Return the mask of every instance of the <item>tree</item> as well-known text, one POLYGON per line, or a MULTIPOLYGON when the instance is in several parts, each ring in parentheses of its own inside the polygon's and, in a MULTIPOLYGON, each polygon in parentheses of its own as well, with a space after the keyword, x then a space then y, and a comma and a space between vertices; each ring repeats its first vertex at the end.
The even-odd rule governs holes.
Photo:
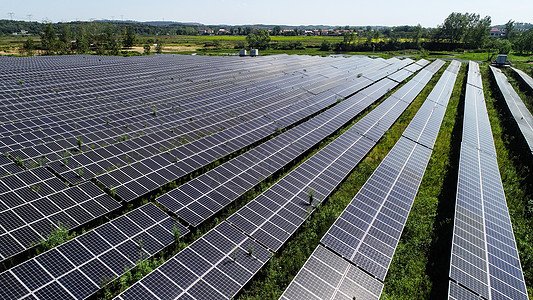
POLYGON ((333 47, 329 41, 325 40, 324 40, 321 45, 320 49, 318 50, 323 51, 331 51, 333 47))
POLYGON ((481 48, 486 42, 490 28, 491 22, 490 16, 487 16, 481 19, 479 14, 469 13, 458 13, 454 12, 448 16, 440 27, 438 36, 439 40, 443 38, 448 40, 452 43, 462 43, 471 48, 481 48))
POLYGON ((49 55, 54 53, 56 51, 57 47, 57 39, 55 29, 54 30, 52 23, 48 23, 44 25, 42 34, 41 35, 41 40, 42 48, 45 52, 45 54, 49 55))
POLYGON ((151 50, 151 46, 149 44, 145 44, 143 48, 144 48, 144 53, 145 55, 149 55, 151 50))
POLYGON ((161 54, 163 49, 163 46, 162 42, 158 41, 156 41, 156 48, 155 46, 156 53, 161 54))
POLYGON ((520 54, 531 52, 533 52, 533 29, 530 29, 521 35, 515 43, 514 45, 516 49, 516 50, 520 52, 520 54))
POLYGON ((119 41, 113 41, 115 40, 111 41, 110 41, 108 45, 108 53, 115 56, 119 55, 121 47, 121 45, 119 41))
POLYGON ((66 43, 70 43, 71 41, 71 32, 70 25, 66 23, 62 23, 60 27, 59 34, 58 33, 59 39, 59 41, 66 43))
POLYGON ((464 15, 460 13, 453 12, 445 19, 443 25, 441 26, 441 30, 445 38, 450 40, 450 42, 455 43, 459 43, 463 38, 466 32, 467 26, 468 25, 467 14, 464 15))
POLYGON ((509 39, 510 34, 514 29, 515 22, 513 20, 509 20, 505 25, 504 29, 505 31, 505 38, 508 39, 509 39))
POLYGON ((272 35, 275 36, 280 35, 281 33, 281 27, 279 26, 275 26, 272 31, 272 35))
POLYGON ((129 48, 130 48, 134 45, 135 39, 136 38, 134 30, 131 27, 127 28, 125 26, 124 31, 124 44, 123 42, 124 47, 129 48))
POLYGON ((33 40, 30 38, 28 38, 24 43, 22 47, 22 52, 27 55, 33 55, 35 48, 35 46, 33 40))
POLYGON ((418 25, 414 27, 413 32, 413 42, 416 46, 417 48, 421 48, 421 44, 420 41, 422 36, 422 32, 423 30, 421 25, 419 23, 418 25))
POLYGON ((258 48, 256 49, 264 50, 269 48, 271 39, 267 30, 261 29, 259 29, 247 35, 246 39, 250 48, 253 49, 258 48))
POLYGON ((89 33, 86 24, 81 23, 77 26, 76 35, 76 39, 75 48, 77 53, 81 53, 81 54, 85 53, 89 51, 89 33))
POLYGON ((59 50, 60 54, 65 54, 70 53, 72 49, 71 34, 70 25, 66 23, 62 23, 60 27, 59 33, 58 35, 59 39, 57 42, 57 49, 59 50))
POLYGON ((482 48, 488 39, 489 31, 490 33, 491 17, 487 16, 481 19, 479 15, 471 14, 469 17, 469 22, 467 26, 467 30, 464 38, 464 42, 471 48, 478 49, 482 48))

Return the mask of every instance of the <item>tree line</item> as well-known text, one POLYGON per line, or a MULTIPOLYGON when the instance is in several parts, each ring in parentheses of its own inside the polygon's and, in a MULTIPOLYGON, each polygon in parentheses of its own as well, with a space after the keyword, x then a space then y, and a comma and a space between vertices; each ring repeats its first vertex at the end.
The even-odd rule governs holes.
POLYGON ((491 16, 482 17, 478 14, 472 13, 458 13, 454 12, 449 15, 442 24, 435 28, 426 29, 420 26, 402 26, 394 29, 398 30, 382 30, 366 31, 358 33, 348 32, 343 35, 343 41, 337 43, 323 42, 320 50, 327 51, 389 51, 411 49, 424 49, 434 51, 443 50, 447 51, 476 50, 495 52, 506 54, 513 50, 521 54, 533 53, 533 28, 526 31, 519 31, 515 29, 515 22, 511 20, 506 23, 502 31, 506 34, 501 38, 490 38, 491 22, 491 16))
MULTIPOLYGON (((331 42, 325 39, 319 49, 323 51, 348 52, 371 51, 390 51, 410 49, 423 49, 433 51, 475 50, 497 53, 507 53, 514 51, 523 54, 533 53, 533 29, 523 30, 525 24, 509 21, 502 28, 506 35, 502 38, 489 38, 492 19, 488 16, 482 17, 478 14, 453 12, 437 28, 425 28, 421 26, 399 26, 390 28, 362 27, 340 27, 335 29, 343 33, 343 41, 331 42)), ((41 43, 37 44, 31 39, 27 39, 20 51, 31 56, 37 48, 47 55, 54 54, 63 54, 95 52, 99 54, 119 55, 122 47, 133 47, 136 35, 169 34, 172 27, 172 33, 183 35, 196 35, 201 28, 218 28, 201 25, 195 26, 172 24, 158 26, 140 23, 104 22, 91 22, 49 23, 25 22, 0 20, 0 34, 8 30, 12 32, 25 28, 30 33, 37 31, 41 37, 41 43)), ((282 30, 282 26, 273 26, 270 31, 260 28, 233 26, 226 32, 236 35, 246 35, 247 47, 260 49, 301 50, 306 48, 301 42, 271 43, 271 36, 280 35, 298 35, 302 33, 296 28, 292 30, 282 30)), ((161 52, 161 47, 159 43, 156 51, 161 52)), ((145 54, 151 50, 145 46, 145 54)), ((246 47, 241 41, 239 47, 246 47)))
POLYGON ((43 55, 62 54, 81 54, 93 51, 100 55, 108 54, 109 55, 119 55, 122 47, 133 47, 136 36, 134 30, 127 27, 119 28, 114 28, 109 24, 92 22, 94 23, 81 23, 73 27, 67 23, 61 23, 57 31, 53 23, 44 24, 40 33, 40 45, 34 43, 32 39, 28 38, 24 43, 20 51, 31 56, 35 50, 41 50, 43 55))

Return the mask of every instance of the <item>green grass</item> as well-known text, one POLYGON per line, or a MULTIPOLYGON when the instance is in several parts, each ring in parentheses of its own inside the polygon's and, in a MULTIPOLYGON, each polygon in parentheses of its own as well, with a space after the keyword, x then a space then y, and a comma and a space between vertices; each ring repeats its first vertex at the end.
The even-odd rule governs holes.
MULTIPOLYGON (((485 52, 478 53, 470 52, 463 52, 455 53, 451 52, 450 54, 453 55, 453 58, 485 62, 488 61, 489 55, 485 52)), ((507 58, 513 63, 519 63, 517 64, 528 62, 533 62, 533 55, 521 55, 518 53, 510 53, 507 58)), ((492 60, 496 60, 496 55, 492 56, 492 60)), ((444 54, 447 52, 438 52, 444 54)))

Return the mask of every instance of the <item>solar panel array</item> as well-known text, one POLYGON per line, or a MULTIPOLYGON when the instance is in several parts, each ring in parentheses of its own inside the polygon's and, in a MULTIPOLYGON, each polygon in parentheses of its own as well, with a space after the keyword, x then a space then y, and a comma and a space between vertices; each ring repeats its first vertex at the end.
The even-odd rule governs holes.
POLYGON ((379 299, 384 284, 333 252, 321 245, 318 246, 286 290, 280 299, 338 299, 353 300, 355 294, 357 299, 379 299))
MULTIPOLYGON (((504 73, 500 69, 490 66, 491 71, 502 94, 512 115, 516 122, 526 142, 529 146, 530 151, 533 155, 533 116, 517 93, 507 79, 504 73)), ((529 78, 533 85, 533 81, 530 76, 529 78)), ((528 74, 523 74, 522 78, 528 74)), ((523 80, 527 82, 527 78, 523 80)))
POLYGON ((47 238, 49 234, 61 224, 69 229, 74 229, 121 207, 118 203, 93 183, 87 182, 77 186, 69 187, 43 167, 37 168, 0 178, 0 259, 3 261, 33 247, 37 243, 47 238))
MULTIPOLYGON (((307 97, 297 97, 296 102, 284 98, 284 94, 278 97, 289 104, 278 107, 274 110, 263 109, 256 113, 246 117, 238 116, 237 120, 245 120, 246 122, 206 137, 175 148, 171 145, 164 145, 159 147, 161 153, 133 163, 97 177, 100 182, 110 189, 115 188, 119 197, 123 200, 130 201, 158 188, 161 182, 166 182, 170 179, 175 180, 208 164, 220 158, 258 142, 279 130, 296 123, 313 114, 335 103, 340 96, 330 91, 317 91, 317 87, 321 87, 320 82, 314 82, 311 93, 319 93, 315 96, 307 97), (151 171, 146 170, 146 165, 151 165, 151 171), (154 164, 154 159, 160 164, 154 164)), ((357 79, 357 74, 349 75, 339 70, 343 75, 338 78, 334 86, 338 86, 347 81, 357 79)), ((331 81, 329 78, 327 88, 332 88, 331 81)), ((158 149, 151 144, 152 149, 158 149)))
POLYGON ((454 229, 449 276, 450 280, 449 298, 457 298, 460 294, 469 295, 473 294, 488 299, 529 299, 526 288, 501 180, 489 121, 482 88, 477 84, 470 84, 470 80, 481 82, 478 64, 470 61, 467 89, 466 88, 463 137, 460 156, 454 225, 454 229))
MULTIPOLYGON (((448 103, 460 66, 459 62, 453 61, 448 67, 397 143, 359 191, 347 207, 322 238, 321 242, 325 247, 319 246, 293 280, 282 296, 283 299, 379 299, 383 286, 383 282, 424 173, 448 103), (321 256, 336 257, 336 261, 342 261, 342 267, 335 271, 342 276, 333 277, 331 269, 326 271, 315 261, 321 261, 321 256), (347 275, 351 273, 360 274, 356 281, 347 275), (346 270, 347 265, 350 271, 346 270)), ((334 264, 329 263, 330 268, 335 269, 334 264)), ((439 68, 431 68, 437 72, 439 68)))
MULTIPOLYGON (((230 216, 227 220, 205 235, 218 231, 217 227, 231 228, 231 231, 238 232, 240 237, 255 241, 248 249, 248 253, 256 251, 251 249, 261 249, 261 251, 277 251, 308 217, 318 203, 324 200, 340 183, 375 144, 375 142, 350 129, 348 130, 238 211, 230 216), (308 196, 311 189, 314 196, 308 196)), ((196 281, 182 283, 175 271, 161 271, 165 264, 125 291, 120 297, 124 298, 145 297, 163 300, 164 295, 153 292, 160 290, 156 278, 162 273, 167 277, 173 277, 171 290, 179 292, 172 293, 172 297, 191 297, 197 299, 224 297, 229 298, 235 295, 253 276, 254 272, 249 272, 242 279, 242 285, 228 284, 227 278, 218 276, 207 276, 209 270, 205 260, 214 255, 216 261, 210 261, 217 268, 224 259, 230 264, 232 255, 236 252, 229 247, 219 248, 217 242, 204 243, 199 241, 197 246, 190 245, 195 251, 185 249, 173 258, 190 269, 199 264, 206 264, 206 267, 198 271, 196 281), (198 254, 191 258, 183 253, 193 253, 198 254), (199 290, 207 290, 206 294, 199 294, 199 290), (214 251, 213 247, 220 251, 214 251)), ((401 106, 396 110, 390 110, 372 122, 380 122, 381 118, 387 119, 399 117, 406 106, 401 106)), ((390 107, 389 101, 405 102, 394 97, 390 97, 375 109, 384 105, 390 107)), ((372 123, 367 114, 360 122, 372 123)), ((441 60, 433 63, 443 66, 441 60)), ((267 256, 260 267, 268 261, 267 256)), ((416 95, 411 99, 403 98, 407 101, 412 101, 416 95)), ((418 75, 413 78, 421 79, 418 75)))
MULTIPOLYGON (((112 144, 125 135, 131 139, 140 135, 171 128, 183 123, 190 118, 199 119, 205 118, 217 112, 221 113, 255 101, 254 97, 271 95, 301 79, 296 74, 284 75, 280 78, 272 76, 294 69, 294 67, 273 66, 268 69, 264 67, 246 71, 246 76, 233 74, 233 80, 222 80, 216 76, 229 75, 227 70, 218 74, 212 68, 218 67, 234 68, 233 64, 219 62, 211 66, 205 64, 194 71, 187 63, 190 58, 170 57, 163 59, 144 59, 134 60, 131 66, 126 59, 120 68, 103 65, 100 69, 87 72, 86 77, 73 84, 68 84, 73 78, 57 80, 49 79, 45 71, 29 76, 30 72, 19 74, 6 72, 4 77, 19 78, 24 83, 6 82, 8 89, 2 93, 7 99, 4 103, 15 102, 10 105, 4 105, 5 116, 2 122, 13 122, 2 124, 0 131, 2 135, 0 146, 1 152, 17 157, 29 165, 62 159, 64 152, 77 148, 77 138, 81 138, 87 146, 100 148, 102 144, 112 144), (241 79, 248 78, 249 73, 261 74, 260 79, 265 80, 260 84, 254 84, 255 80, 250 80, 238 87, 230 86, 227 82, 237 82, 241 79), (63 83, 68 85, 68 91, 55 92, 49 87, 55 85, 63 87, 63 83), (174 79, 174 73, 178 68, 172 63, 177 63, 185 69, 174 79), (95 76, 99 70, 110 73, 95 80, 91 75, 95 76), (212 79, 202 79, 207 76, 202 72, 211 69, 212 79), (94 97, 96 102, 89 109, 85 108, 94 97), (36 82, 43 81, 42 86, 31 86, 36 82), (157 109, 157 116, 152 116, 153 109, 157 109), (136 79, 135 85, 130 84, 131 79, 136 79), (45 109, 54 103, 54 109, 45 109), (75 110, 65 114, 59 114, 69 110, 75 110), (164 67, 160 66, 166 62, 170 63, 164 67), (165 103, 158 99, 167 98, 165 103), (133 73, 132 68, 138 67, 133 73), (148 65, 152 61, 154 65, 148 65), (22 115, 17 114, 24 111, 22 115)), ((316 76, 312 82, 326 79, 331 71, 339 69, 324 70, 325 76, 316 76)), ((78 72, 79 68, 73 68, 69 73, 78 72)), ((58 74, 64 76, 74 74, 58 74)))
POLYGON ((385 79, 360 92, 325 112, 310 120, 256 147, 251 150, 187 183, 172 191, 163 195, 155 200, 161 204, 191 225, 196 226, 203 221, 242 195, 264 179, 278 171, 337 130, 352 119, 364 109, 396 85, 393 81, 385 79))
POLYGON ((222 222, 178 254, 120 295, 117 299, 171 299, 175 298, 186 299, 229 299, 239 291, 260 269, 270 258, 270 252, 255 241, 226 222, 222 222))
MULTIPOLYGON (((285 152, 266 156, 250 165, 238 177, 250 183, 271 175, 347 123, 382 95, 428 63, 424 60, 373 59, 358 57, 347 59, 283 56, 262 57, 252 60, 237 58, 212 58, 169 55, 133 58, 78 56, 74 57, 0 58, 0 151, 4 153, 0 162, 0 259, 5 260, 17 255, 15 266, 0 274, 4 288, 2 298, 69 298, 82 299, 92 296, 106 283, 120 276, 140 259, 150 258, 175 241, 173 234, 175 227, 183 235, 190 231, 152 204, 143 206, 25 262, 23 255, 62 223, 69 229, 81 228, 122 207, 117 200, 131 202, 220 158, 250 146, 260 145, 247 152, 257 156, 281 146, 285 152), (257 170, 267 161, 271 165, 262 175, 257 170), (284 145, 299 135, 297 143, 284 145), (408 65, 408 71, 397 72, 408 65)), ((183 286, 182 295, 203 298, 211 287, 214 295, 234 295, 270 258, 268 248, 225 221, 174 258, 199 277, 189 286, 183 286), (229 239, 233 248, 216 248, 220 252, 238 262, 238 267, 228 265, 226 260, 212 261, 214 253, 206 244, 221 246, 229 239), (202 254, 212 265, 207 269, 194 269, 199 265, 198 257, 189 257, 188 251, 202 254)), ((240 156, 222 167, 233 165, 240 169, 247 156, 240 156)), ((200 208, 189 202, 192 213, 205 218, 200 208)), ((194 226, 196 221, 176 211, 178 216, 194 226)), ((231 185, 225 184, 210 191, 217 192, 231 185)))
POLYGON ((21 298, 31 294, 34 299, 84 299, 94 294, 107 282, 121 275, 140 261, 149 258, 167 246, 175 242, 175 227, 182 236, 188 233, 188 229, 176 222, 153 204, 149 203, 82 235, 0 274, 0 298, 5 299, 21 298))
MULTIPOLYGON (((281 56, 251 61, 201 58, 168 55, 164 57, 138 58, 99 58, 80 56, 61 59, 47 57, 14 59, 1 57, 0 118, 0 148, 4 154, 0 160, 0 257, 2 261, 23 253, 48 235, 60 222, 70 229, 77 228, 117 209, 121 206, 92 182, 99 173, 106 173, 98 178, 120 197, 131 200, 156 189, 186 173, 178 167, 191 171, 186 162, 176 164, 174 158, 181 155, 172 153, 174 157, 155 154, 161 148, 170 149, 178 137, 183 144, 192 145, 187 151, 191 155, 200 151, 196 144, 184 141, 183 134, 194 132, 196 140, 204 135, 225 131, 227 136, 241 124, 243 132, 270 111, 280 111, 279 102, 286 103, 291 111, 286 117, 301 113, 290 121, 295 122, 309 114, 335 103, 339 96, 332 92, 325 96, 321 92, 328 81, 334 82, 339 94, 367 83, 368 79, 358 79, 356 71, 371 71, 391 65, 384 60, 358 58, 342 60, 281 56), (131 184, 134 176, 137 191, 134 195, 122 193, 121 186, 115 192, 113 184, 131 184), (348 86, 346 84, 357 79, 358 83, 348 86), (288 103, 305 103, 297 107, 288 103), (205 75, 205 70, 211 70, 210 76, 205 75), (249 64, 256 67, 248 71, 249 64), (259 74, 259 79, 249 78, 259 74)), ((275 131, 275 122, 268 120, 270 134, 275 131)), ((231 152, 244 146, 230 143, 231 152)), ((198 147, 207 147, 205 142, 198 147)))

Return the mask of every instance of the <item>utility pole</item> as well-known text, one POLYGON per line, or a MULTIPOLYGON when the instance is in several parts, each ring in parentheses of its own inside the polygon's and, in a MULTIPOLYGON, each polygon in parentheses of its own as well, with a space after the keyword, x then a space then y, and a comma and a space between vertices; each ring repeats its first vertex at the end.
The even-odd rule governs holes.
POLYGON ((14 13, 13 12, 9 12, 8 15, 10 16, 10 20, 13 21, 13 17, 14 13))
POLYGON ((28 14, 27 16, 29 21, 30 23, 31 21, 32 14, 28 14))

